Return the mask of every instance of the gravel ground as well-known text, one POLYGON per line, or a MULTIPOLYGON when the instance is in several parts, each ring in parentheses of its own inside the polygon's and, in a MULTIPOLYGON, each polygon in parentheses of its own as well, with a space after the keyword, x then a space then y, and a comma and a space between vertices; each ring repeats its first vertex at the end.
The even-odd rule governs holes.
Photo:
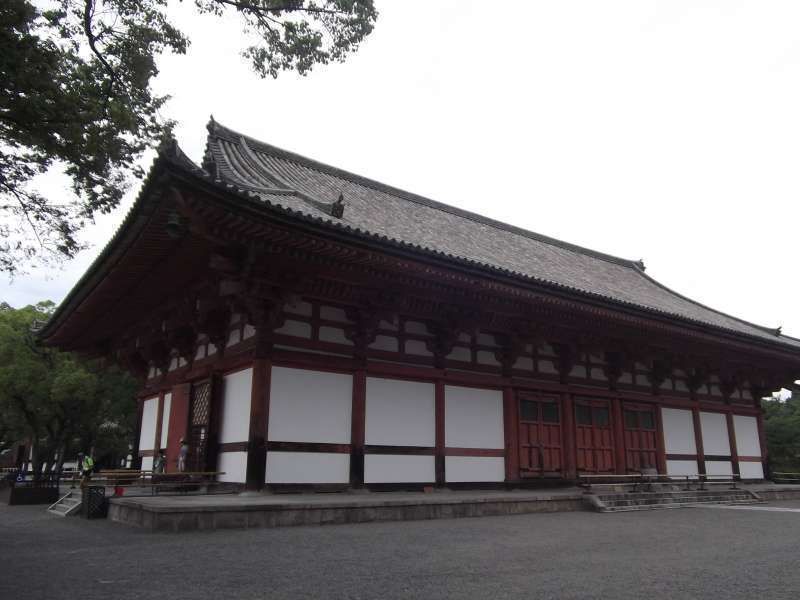
MULTIPOLYGON (((800 588, 800 513, 706 508, 611 514, 580 512, 468 519, 172 534, 149 534, 106 521, 52 517, 41 507, 0 507, 0 600, 68 598, 95 599, 274 599, 509 598, 655 598, 796 599, 800 588)), ((769 505, 800 509, 800 500, 769 505)))

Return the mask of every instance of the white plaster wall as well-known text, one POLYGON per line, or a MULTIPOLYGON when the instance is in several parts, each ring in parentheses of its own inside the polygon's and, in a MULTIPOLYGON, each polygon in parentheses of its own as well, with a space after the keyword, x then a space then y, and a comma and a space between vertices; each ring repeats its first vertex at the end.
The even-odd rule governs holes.
POLYGON ((730 456, 730 443, 727 426, 727 422, 725 414, 708 412, 700 412, 700 417, 704 455, 715 455, 730 456))
POLYGON ((383 455, 372 455, 368 454, 365 456, 364 477, 366 483, 435 482, 435 456, 383 455))
POLYGON ((142 419, 140 432, 139 445, 139 450, 150 450, 154 449, 155 443, 155 437, 157 421, 158 397, 154 397, 144 401, 142 415, 142 419))
POLYGON ((740 475, 742 479, 762 479, 764 478, 762 462, 755 462, 743 461, 739 463, 740 475))
POLYGON ((720 475, 729 476, 733 474, 732 465, 731 461, 705 461, 706 473, 708 475, 720 475))
POLYGON ((668 460, 666 462, 667 474, 677 476, 694 475, 696 476, 698 472, 698 466, 696 461, 688 460, 668 460))
POLYGON ((268 439, 274 441, 336 443, 351 443, 352 375, 279 367, 273 367, 271 379, 269 427, 268 439))
POLYGON ((503 409, 502 392, 498 390, 445 386, 445 444, 450 447, 459 447, 500 449, 504 448, 503 409))
POLYGON ((281 452, 271 452, 267 452, 266 482, 278 484, 283 483, 349 483, 349 454, 337 453, 281 452))
POLYGON ((505 462, 503 457, 477 457, 445 456, 445 479, 449 482, 501 482, 505 480, 505 462))
POLYGON ((167 448, 168 442, 168 436, 170 416, 172 394, 167 392, 164 396, 164 401, 161 432, 160 443, 161 448, 167 448))
MULTIPOLYGON (((665 408, 661 408, 662 421, 664 434, 665 452, 668 454, 696 454, 696 447, 692 412, 688 410, 665 408)), ((697 466, 695 465, 693 473, 697 471, 697 466)), ((673 461, 676 462, 685 462, 683 461, 673 461)))
POLYGON ((220 443, 238 442, 247 441, 249 434, 249 424, 252 383, 252 367, 223 377, 223 393, 222 412, 219 439, 220 443))
POLYGON ((153 457, 142 457, 141 462, 141 470, 149 471, 152 470, 153 464, 153 457))
POLYGON ((435 446, 435 384, 368 377, 366 381, 366 417, 365 444, 375 445, 435 446))
POLYGON ((242 451, 235 452, 223 452, 218 455, 217 470, 225 473, 218 476, 218 481, 227 482, 244 483, 246 480, 246 475, 247 453, 242 451))
POLYGON ((757 421, 755 417, 748 416, 734 415, 733 419, 737 450, 738 455, 743 456, 761 456, 761 450, 758 431, 757 421))

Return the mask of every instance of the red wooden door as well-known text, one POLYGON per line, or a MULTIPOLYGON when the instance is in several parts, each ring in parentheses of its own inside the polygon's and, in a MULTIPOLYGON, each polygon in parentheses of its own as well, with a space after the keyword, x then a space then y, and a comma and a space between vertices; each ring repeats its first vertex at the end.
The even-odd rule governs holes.
POLYGON ((644 469, 657 469, 657 438, 655 408, 644 405, 625 404, 623 408, 626 467, 628 471, 640 472, 644 469))
POLYGON ((614 452, 614 440, 609 401, 589 399, 576 399, 575 403, 576 457, 577 468, 579 472, 594 473, 613 473, 615 469, 614 452))
POLYGON ((563 463, 562 438, 560 408, 558 398, 526 393, 519 396, 519 443, 520 477, 536 477, 560 475, 563 463))

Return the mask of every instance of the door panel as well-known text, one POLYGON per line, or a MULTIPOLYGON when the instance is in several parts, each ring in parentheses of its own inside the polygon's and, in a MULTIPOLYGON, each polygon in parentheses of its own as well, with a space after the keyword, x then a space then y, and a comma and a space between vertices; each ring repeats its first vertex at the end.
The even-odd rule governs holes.
POLYGON ((643 405, 625 404, 623 408, 626 463, 627 470, 639 472, 644 469, 657 469, 657 440, 655 407, 643 405))
POLYGON ((551 475, 560 475, 563 463, 561 420, 559 401, 557 397, 526 393, 519 395, 519 443, 520 475, 524 477, 537 477, 551 475))
POLYGON ((610 407, 608 401, 582 398, 575 400, 576 453, 576 464, 579 472, 598 473, 613 473, 615 469, 614 452, 614 441, 610 407))
POLYGON ((195 472, 205 471, 207 465, 208 443, 211 412, 211 380, 192 384, 188 445, 189 443, 189 450, 187 470, 195 472))

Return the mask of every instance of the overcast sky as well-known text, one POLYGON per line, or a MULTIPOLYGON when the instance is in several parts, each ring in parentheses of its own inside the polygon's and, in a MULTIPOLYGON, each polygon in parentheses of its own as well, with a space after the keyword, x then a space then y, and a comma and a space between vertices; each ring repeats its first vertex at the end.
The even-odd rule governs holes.
MULTIPOLYGON (((503 2, 503 10, 487 10, 488 2, 383 0, 374 34, 346 64, 320 67, 305 79, 288 73, 275 80, 258 80, 238 54, 244 42, 237 21, 191 16, 191 1, 176 9, 175 20, 193 39, 188 56, 164 58, 157 88, 173 96, 166 113, 179 121, 177 137, 184 150, 199 163, 202 156, 208 117, 253 137, 390 184, 547 235, 627 258, 644 260, 649 274, 673 289, 720 310, 800 337, 800 280, 796 270, 800 184, 800 2, 636 0, 533 1, 503 2)), ((124 205, 86 232, 93 248, 60 270, 36 271, 13 280, 0 298, 17 306, 44 299, 61 300, 108 240, 131 204, 132 192, 124 205)))

